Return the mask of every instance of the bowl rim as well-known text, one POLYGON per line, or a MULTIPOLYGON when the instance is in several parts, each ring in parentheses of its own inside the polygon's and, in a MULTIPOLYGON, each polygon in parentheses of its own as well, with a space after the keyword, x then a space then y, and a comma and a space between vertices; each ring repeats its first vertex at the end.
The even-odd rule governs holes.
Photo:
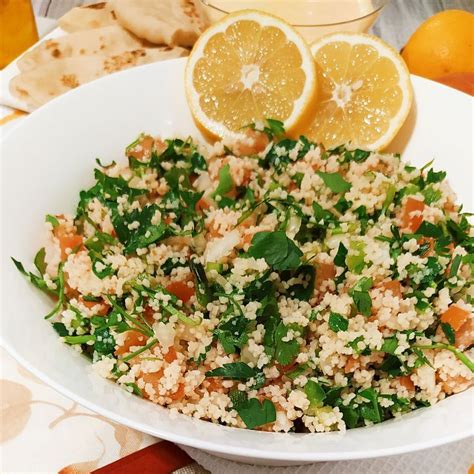
MULTIPOLYGON (((368 449, 355 452, 331 451, 308 453, 286 451, 284 452, 266 451, 259 448, 251 448, 218 444, 201 439, 189 438, 169 432, 160 432, 159 426, 154 432, 139 423, 124 417, 106 408, 100 406, 76 394, 51 378, 22 357, 18 352, 1 337, 0 344, 16 360, 35 376, 61 394, 90 410, 123 425, 155 437, 159 434, 159 438, 187 446, 224 455, 231 455, 265 460, 310 462, 325 461, 343 461, 383 457, 400 454, 406 454, 447 444, 466 439, 473 435, 473 430, 467 430, 448 436, 440 436, 436 440, 420 441, 406 446, 378 449, 368 449)), ((273 433, 259 432, 264 435, 279 435, 283 436, 294 435, 293 433, 273 433)), ((325 436, 329 435, 340 436, 345 434, 334 433, 315 433, 316 436, 325 436)), ((224 430, 243 430, 240 428, 221 426, 224 430)), ((372 427, 361 427, 354 430, 366 430, 372 427)), ((204 420, 195 420, 200 423, 211 423, 204 420)), ((426 407, 418 410, 428 410, 434 407, 426 407)), ((474 393, 474 388, 467 390, 474 393)), ((393 419, 384 423, 390 423, 393 419)))
MULTIPOLYGON (((386 7, 391 0, 378 0, 379 5, 374 7, 371 12, 348 20, 333 22, 326 23, 304 24, 300 24, 290 23, 290 25, 296 28, 315 28, 332 27, 349 24, 358 21, 363 20, 372 16, 380 13, 382 9, 386 7)), ((241 9, 224 9, 215 5, 213 0, 199 0, 201 4, 207 7, 226 15, 235 12, 241 9)), ((254 8, 257 10, 259 8, 254 8)))

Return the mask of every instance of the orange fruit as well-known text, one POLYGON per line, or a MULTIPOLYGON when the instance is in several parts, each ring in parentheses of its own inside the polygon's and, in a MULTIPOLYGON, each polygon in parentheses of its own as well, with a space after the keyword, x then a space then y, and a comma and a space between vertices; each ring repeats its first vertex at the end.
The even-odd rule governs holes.
POLYGON ((459 90, 468 94, 474 97, 474 72, 467 72, 463 73, 453 73, 434 79, 436 81, 459 90))
POLYGON ((413 34, 402 51, 402 55, 411 73, 428 78, 433 79, 457 72, 474 72, 474 14, 460 10, 446 10, 435 15, 426 20, 413 34))
POLYGON ((375 36, 358 33, 336 33, 321 38, 312 44, 311 48, 317 67, 318 94, 317 109, 313 122, 304 133, 311 139, 323 144, 328 150, 344 143, 353 148, 361 148, 369 150, 379 150, 387 146, 403 124, 411 108, 413 93, 409 73, 400 55, 391 47, 375 36))
POLYGON ((189 57, 185 74, 185 86, 188 103, 198 125, 214 137, 237 139, 244 137, 244 126, 269 118, 280 120, 288 132, 294 130, 307 115, 315 100, 316 88, 316 74, 314 62, 309 47, 301 36, 286 22, 269 14, 252 10, 243 10, 227 16, 210 27, 200 36, 189 57))

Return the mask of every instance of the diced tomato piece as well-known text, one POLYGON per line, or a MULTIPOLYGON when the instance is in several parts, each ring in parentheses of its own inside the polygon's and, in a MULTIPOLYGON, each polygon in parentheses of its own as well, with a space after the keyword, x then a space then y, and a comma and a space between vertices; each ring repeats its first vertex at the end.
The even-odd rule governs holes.
POLYGON ((265 150, 269 142, 268 136, 264 133, 259 131, 249 129, 245 132, 247 137, 251 139, 251 143, 246 140, 238 141, 234 146, 233 152, 238 156, 243 156, 255 154, 265 150))
POLYGON ((474 317, 469 317, 459 329, 455 331, 455 346, 462 348, 467 348, 474 344, 474 317))
POLYGON ((448 394, 458 393, 466 390, 474 384, 474 380, 469 380, 461 375, 457 375, 445 374, 444 379, 445 380, 441 379, 442 389, 448 394))
POLYGON ((245 228, 249 228, 256 225, 257 219, 257 215, 254 213, 252 213, 252 214, 242 221, 239 225, 245 228))
POLYGON ((207 388, 208 392, 214 392, 219 390, 222 389, 222 380, 219 378, 209 378, 207 379, 206 379, 208 383, 208 387, 207 388))
POLYGON ((402 219, 402 227, 412 232, 416 232, 420 226, 423 220, 423 216, 420 214, 423 212, 425 205, 422 201, 409 197, 408 197, 403 210, 402 219), (416 216, 411 214, 416 211, 419 211, 416 216))
POLYGON ((79 297, 79 301, 86 307, 90 309, 97 306, 96 311, 95 315, 104 316, 108 314, 110 307, 108 304, 103 301, 103 300, 99 302, 91 301, 87 301, 85 300, 81 297, 79 297))
POLYGON ((205 210, 209 209, 210 205, 206 199, 204 198, 202 198, 197 201, 195 208, 197 212, 201 212, 205 210))
POLYGON ((353 372, 360 367, 360 360, 355 358, 351 356, 349 356, 344 367, 344 372, 347 374, 353 372))
POLYGON ((441 320, 443 323, 447 323, 452 327, 454 331, 458 331, 468 319, 470 315, 469 311, 463 309, 455 305, 451 305, 441 316, 441 320))
POLYGON ((225 196, 230 198, 232 199, 235 199, 237 196, 237 189, 234 183, 233 186, 231 190, 227 193, 226 192, 225 196))
POLYGON ((72 288, 66 280, 65 283, 65 293, 66 295, 69 299, 76 298, 79 296, 79 291, 78 293, 77 289, 72 288))
POLYGON ((124 343, 116 349, 115 354, 119 356, 124 354, 130 352, 130 348, 136 346, 142 346, 146 344, 146 336, 134 330, 131 330, 126 332, 124 343))
POLYGON ((187 303, 190 299, 195 293, 194 287, 189 287, 186 282, 176 281, 169 284, 166 288, 167 292, 168 291, 185 303, 187 303))
POLYGON ((295 359, 290 363, 286 365, 284 365, 276 364, 276 367, 280 373, 286 373, 292 370, 297 364, 295 359))
POLYGON ((290 192, 298 188, 297 184, 293 181, 291 181, 287 187, 287 191, 290 192))
POLYGON ((155 321, 154 316, 155 311, 149 306, 146 306, 144 309, 144 314, 143 312, 144 317, 148 324, 152 325, 155 321))
POLYGON ((64 261, 66 260, 68 256, 67 249, 75 250, 79 250, 83 244, 83 236, 79 235, 72 232, 69 232, 61 225, 55 229, 54 233, 56 237, 59 241, 61 252, 61 260, 64 261))
POLYGON ((151 152, 153 145, 154 141, 153 137, 148 135, 144 135, 134 147, 127 151, 127 156, 129 156, 138 159, 145 157, 151 156, 151 152))
POLYGON ((399 281, 395 280, 389 280, 391 281, 384 282, 380 285, 380 289, 381 288, 385 291, 390 291, 394 297, 402 298, 402 296, 401 285, 399 281))
POLYGON ((334 263, 316 263, 316 275, 315 284, 316 288, 320 288, 323 282, 327 280, 333 280, 336 275, 336 269, 334 263))
MULTIPOLYGON (((156 372, 146 373, 140 373, 139 378, 142 378, 146 385, 147 384, 151 384, 156 393, 158 394, 159 386, 160 381, 163 376, 163 371, 161 368, 160 370, 156 372)), ((146 390, 142 390, 144 398, 150 398, 146 390)))
POLYGON ((177 358, 177 354, 175 349, 173 348, 175 347, 171 347, 167 350, 169 351, 164 355, 164 359, 167 363, 171 363, 175 361, 177 358))
POLYGON ((423 237, 418 240, 418 244, 421 246, 425 244, 429 244, 428 250, 424 252, 422 256, 429 256, 433 254, 435 242, 433 238, 429 237, 423 237))
POLYGON ((252 233, 247 233, 243 235, 242 241, 243 245, 250 244, 254 236, 254 234, 252 233))
POLYGON ((415 391, 415 386, 413 382, 410 377, 411 376, 402 376, 398 378, 399 383, 409 391, 415 391))
POLYGON ((185 387, 183 383, 179 383, 177 391, 168 395, 173 401, 178 401, 183 399, 185 394, 185 387))

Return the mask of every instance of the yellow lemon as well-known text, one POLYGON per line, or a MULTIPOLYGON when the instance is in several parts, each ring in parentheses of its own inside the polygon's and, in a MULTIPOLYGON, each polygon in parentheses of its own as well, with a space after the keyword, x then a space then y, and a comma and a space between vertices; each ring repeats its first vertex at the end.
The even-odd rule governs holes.
POLYGON ((198 124, 215 137, 238 139, 243 136, 245 126, 268 118, 280 120, 288 132, 297 128, 308 115, 315 102, 316 86, 316 76, 315 65, 309 48, 302 37, 286 22, 269 14, 251 10, 244 10, 229 15, 206 30, 196 43, 188 60, 185 75, 185 84, 187 99, 193 115, 198 124))
POLYGON ((305 133, 312 139, 322 144, 329 149, 345 143, 352 148, 361 148, 371 150, 382 149, 389 144, 404 122, 411 108, 413 92, 408 70, 400 55, 391 47, 377 37, 358 33, 337 33, 318 39, 311 47, 317 68, 318 93, 317 110, 313 122, 305 133))

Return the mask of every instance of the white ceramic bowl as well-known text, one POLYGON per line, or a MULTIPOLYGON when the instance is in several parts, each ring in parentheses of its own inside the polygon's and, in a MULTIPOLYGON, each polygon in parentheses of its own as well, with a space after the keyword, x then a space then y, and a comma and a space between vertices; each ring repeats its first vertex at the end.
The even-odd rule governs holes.
MULTIPOLYGON (((472 391, 458 394, 436 405, 372 427, 351 430, 344 434, 278 434, 228 428, 183 416, 171 417, 168 410, 129 394, 111 382, 100 378, 91 372, 89 361, 59 341, 56 334, 43 318, 52 305, 16 271, 10 260, 10 255, 29 264, 40 244, 44 215, 48 213, 74 212, 79 190, 91 185, 95 157, 100 157, 104 162, 123 159, 124 147, 140 132, 145 131, 167 137, 177 134, 199 136, 188 110, 183 89, 184 59, 136 68, 98 80, 53 101, 22 121, 4 140, 1 156, 2 182, 2 340, 7 350, 32 372, 63 394, 92 410, 118 422, 147 433, 182 444, 203 449, 223 457, 277 465, 324 460, 342 460, 397 454, 440 445, 467 437, 473 432, 472 391)), ((405 158, 420 166, 435 157, 435 168, 445 169, 461 200, 472 209, 472 98, 433 82, 413 77, 417 109, 395 146, 406 145, 405 158)))

